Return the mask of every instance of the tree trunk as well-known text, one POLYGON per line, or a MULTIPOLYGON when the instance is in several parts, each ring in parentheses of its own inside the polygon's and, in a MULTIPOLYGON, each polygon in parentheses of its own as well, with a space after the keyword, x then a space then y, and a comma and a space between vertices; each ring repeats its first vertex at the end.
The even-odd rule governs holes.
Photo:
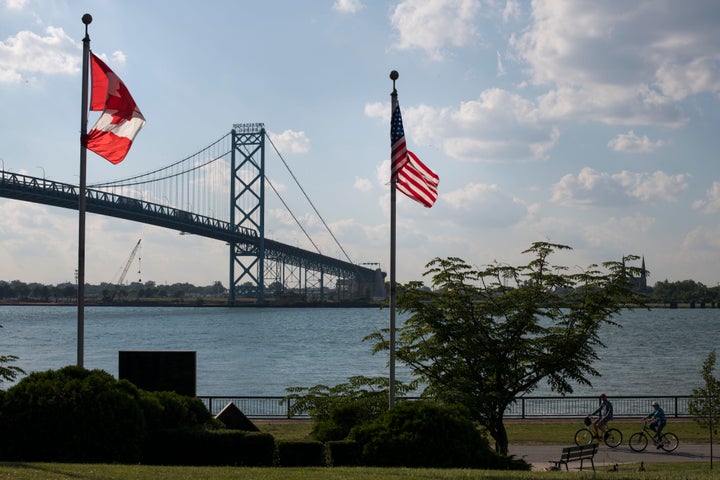
POLYGON ((493 425, 490 426, 489 430, 495 441, 495 449, 497 453, 507 456, 508 454, 508 438, 506 429, 503 421, 503 417, 494 420, 493 425))

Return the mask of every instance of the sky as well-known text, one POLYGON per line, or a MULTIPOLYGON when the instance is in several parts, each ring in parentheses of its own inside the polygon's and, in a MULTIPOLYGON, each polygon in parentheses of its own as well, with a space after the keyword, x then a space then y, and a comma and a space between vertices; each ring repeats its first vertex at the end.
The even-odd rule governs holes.
MULTIPOLYGON (((116 166, 89 152, 88 183, 127 177, 167 165, 199 150, 229 132, 235 123, 261 122, 351 261, 375 263, 388 272, 390 251, 390 71, 398 71, 397 89, 409 149, 440 176, 439 198, 431 209, 397 195, 397 280, 422 280, 427 262, 437 257, 459 257, 478 268, 496 262, 519 265, 531 260, 522 252, 539 240, 573 247, 550 260, 575 270, 630 254, 645 257, 650 283, 692 279, 713 287, 719 283, 718 256, 720 245, 720 134, 720 7, 716 0, 604 0, 392 0, 296 0, 179 2, 127 0, 0 0, 0 169, 78 184, 83 14, 91 13, 91 47, 125 83, 147 120, 124 162, 116 166)), ((86 281, 96 283, 115 280, 139 238, 143 247, 126 281, 228 283, 228 248, 224 243, 132 222, 88 214, 86 231, 86 281)), ((0 280, 51 283, 73 281, 77 260, 77 212, 0 197, 0 280)), ((307 243, 282 210, 268 200, 266 237, 304 247, 307 243)), ((310 206, 293 200, 290 204, 324 254, 342 257, 310 206)), ((267 176, 289 194, 294 187, 276 158, 268 160, 267 176)), ((91 111, 90 124, 100 115, 91 111)))

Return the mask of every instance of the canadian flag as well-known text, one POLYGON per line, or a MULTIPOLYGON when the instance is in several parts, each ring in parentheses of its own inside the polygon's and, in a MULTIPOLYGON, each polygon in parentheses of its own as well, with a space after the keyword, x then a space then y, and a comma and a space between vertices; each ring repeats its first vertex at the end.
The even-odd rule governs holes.
POLYGON ((88 133, 86 147, 114 164, 120 163, 126 156, 136 135, 146 122, 135 102, 125 85, 113 71, 101 60, 91 52, 92 89, 90 110, 103 111, 96 123, 88 133))

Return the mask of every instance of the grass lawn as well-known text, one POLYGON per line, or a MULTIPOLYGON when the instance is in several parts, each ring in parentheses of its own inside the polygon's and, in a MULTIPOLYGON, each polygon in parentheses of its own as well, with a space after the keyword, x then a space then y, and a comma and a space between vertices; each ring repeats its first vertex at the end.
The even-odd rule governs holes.
MULTIPOLYGON (((510 443, 541 444, 572 444, 576 431, 584 426, 580 420, 575 421, 571 420, 554 422, 550 422, 542 420, 513 420, 505 422, 510 443)), ((277 440, 300 440, 309 438, 312 426, 309 421, 282 423, 276 422, 260 423, 256 424, 262 431, 272 434, 277 440)), ((682 443, 703 443, 708 441, 707 432, 702 430, 694 421, 687 419, 674 419, 670 418, 664 431, 676 433, 682 443)), ((623 442, 627 443, 628 438, 634 433, 640 431, 643 422, 638 419, 620 419, 611 422, 611 426, 620 430, 623 434, 623 442)))
POLYGON ((522 472, 457 469, 431 469, 332 467, 294 468, 218 467, 170 467, 126 465, 34 463, 0 463, 0 479, 27 480, 181 480, 322 480, 411 480, 433 479, 442 480, 496 480, 529 479, 565 480, 569 478, 592 478, 597 480, 616 479, 630 480, 634 479, 673 480, 702 480, 720 478, 720 472, 717 468, 711 472, 705 463, 657 463, 645 465, 646 471, 636 474, 637 465, 623 465, 621 472, 591 471, 522 472))
MULTIPOLYGON (((531 443, 572 444, 576 431, 584 427, 581 421, 548 422, 535 420, 527 421, 513 421, 506 422, 506 427, 510 443, 531 443)), ((670 418, 663 432, 671 432, 676 434, 682 443, 703 443, 708 442, 708 434, 693 421, 689 419, 675 419, 670 418)), ((626 443, 631 435, 641 430, 643 422, 639 419, 616 419, 610 423, 610 426, 619 429, 623 434, 623 443, 626 443)))
MULTIPOLYGON (((691 480, 720 479, 720 465, 716 465, 714 470, 709 470, 709 464, 696 462, 645 464, 645 472, 636 472, 638 465, 622 465, 620 472, 608 472, 599 467, 596 473, 590 471, 524 472, 457 469, 360 468, 356 467, 271 468, 241 467, 182 467, 104 464, 12 463, 0 463, 0 479, 27 480, 127 480, 223 480, 227 479, 254 480, 400 480, 409 479, 466 480, 558 479, 579 478, 637 480, 691 480)), ((569 421, 552 422, 534 421, 511 421, 506 424, 511 443, 535 443, 570 444, 576 430, 582 427, 582 423, 569 421)), ((296 440, 308 438, 311 428, 310 422, 257 422, 258 428, 282 440, 296 440)), ((670 419, 667 430, 676 433, 682 442, 700 442, 707 441, 703 431, 692 421, 670 419)), ((622 431, 626 442, 630 435, 640 429, 640 420, 617 420, 612 425, 622 431)))

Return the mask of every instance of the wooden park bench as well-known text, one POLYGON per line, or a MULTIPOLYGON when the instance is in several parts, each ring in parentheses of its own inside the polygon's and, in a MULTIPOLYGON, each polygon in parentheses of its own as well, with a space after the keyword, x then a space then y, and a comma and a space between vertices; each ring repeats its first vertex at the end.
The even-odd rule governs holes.
POLYGON ((550 462, 555 464, 554 470, 559 470, 560 466, 564 464, 567 470, 569 470, 568 463, 575 461, 580 461, 580 470, 583 470, 583 464, 585 460, 590 460, 594 472, 595 470, 594 461, 594 457, 597 452, 598 446, 597 442, 587 445, 567 447, 563 448, 560 460, 550 462))

